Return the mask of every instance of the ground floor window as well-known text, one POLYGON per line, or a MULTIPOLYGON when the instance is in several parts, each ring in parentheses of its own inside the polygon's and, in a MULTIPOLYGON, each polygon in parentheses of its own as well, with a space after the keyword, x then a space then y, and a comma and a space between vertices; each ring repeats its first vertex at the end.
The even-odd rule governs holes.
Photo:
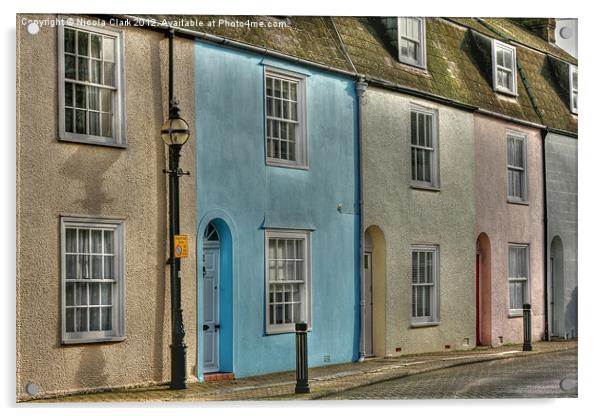
POLYGON ((300 322, 307 322, 310 327, 311 294, 310 281, 311 283, 310 250, 309 233, 305 231, 293 231, 267 230, 266 235, 266 325, 267 333, 294 332, 294 324, 300 322))
POLYGON ((527 245, 517 245, 511 244, 508 249, 509 293, 509 305, 510 313, 522 314, 523 304, 529 302, 528 288, 529 270, 529 254, 527 245))
POLYGON ((74 218, 62 217, 61 221, 62 293, 62 339, 64 343, 113 341, 124 337, 124 314, 123 301, 124 271, 123 256, 124 252, 123 231, 123 221, 119 220, 96 218, 74 218))
POLYGON ((412 249, 412 323, 417 324, 438 322, 439 301, 438 290, 439 283, 438 258, 438 246, 414 246, 412 249))

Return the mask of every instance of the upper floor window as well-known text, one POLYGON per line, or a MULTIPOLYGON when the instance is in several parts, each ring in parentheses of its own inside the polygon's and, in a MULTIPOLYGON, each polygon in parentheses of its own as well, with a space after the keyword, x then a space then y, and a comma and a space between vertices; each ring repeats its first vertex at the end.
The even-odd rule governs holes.
POLYGON ((64 343, 113 341, 123 339, 124 335, 124 255, 123 222, 119 220, 78 218, 63 217, 61 222, 62 288, 62 339, 64 343))
POLYGON ((493 40, 493 80, 494 90, 515 95, 517 94, 516 83, 516 50, 514 47, 496 40, 493 40))
POLYGON ((438 322, 439 298, 438 293, 439 289, 438 248, 435 246, 416 246, 412 248, 412 323, 414 324, 438 322))
POLYGON ((425 19, 416 17, 398 17, 398 47, 399 61, 403 63, 426 68, 425 26, 425 19))
POLYGON ((508 248, 509 290, 509 305, 510 313, 522 314, 523 304, 529 302, 529 295, 528 291, 529 287, 529 261, 528 246, 524 245, 515 245, 511 244, 508 248))
POLYGON ((527 167, 526 136, 512 132, 507 133, 507 163, 508 199, 512 201, 527 201, 527 167))
POLYGON ((570 101, 571 107, 571 112, 578 114, 578 67, 571 65, 570 68, 570 81, 571 103, 570 101))
POLYGON ((307 168, 307 144, 305 119, 305 78, 299 75, 277 69, 266 69, 265 78, 266 155, 267 163, 272 165, 303 168, 307 168))
POLYGON ((309 233, 305 231, 285 231, 267 230, 266 235, 266 325, 267 333, 293 332, 295 323, 304 322, 311 326, 310 312, 311 308, 311 271, 309 233))
POLYGON ((124 112, 123 105, 124 99, 122 47, 122 32, 73 23, 58 26, 59 43, 59 136, 64 140, 118 146, 125 146, 124 112))
POLYGON ((438 145, 437 122, 437 113, 433 110, 415 107, 411 109, 411 158, 412 180, 415 185, 430 187, 438 187, 438 145))

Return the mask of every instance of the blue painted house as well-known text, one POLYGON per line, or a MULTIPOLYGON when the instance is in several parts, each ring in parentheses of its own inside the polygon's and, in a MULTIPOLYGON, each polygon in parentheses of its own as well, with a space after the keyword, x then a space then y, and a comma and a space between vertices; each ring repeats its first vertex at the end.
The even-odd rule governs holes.
POLYGON ((357 101, 353 78, 242 50, 200 41, 195 45, 196 103, 198 258, 198 373, 200 379, 211 372, 233 372, 238 377, 295 369, 295 344, 294 323, 304 321, 309 323, 308 343, 310 367, 332 363, 350 362, 358 358, 360 329, 359 296, 359 209, 357 101))

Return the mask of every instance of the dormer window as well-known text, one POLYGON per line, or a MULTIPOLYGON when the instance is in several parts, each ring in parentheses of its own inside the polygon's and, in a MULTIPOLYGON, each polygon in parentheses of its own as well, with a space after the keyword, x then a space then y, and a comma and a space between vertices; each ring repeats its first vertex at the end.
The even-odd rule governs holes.
POLYGON ((578 112, 578 67, 571 65, 570 68, 570 83, 571 99, 570 97, 571 111, 572 113, 577 114, 578 112))
POLYGON ((425 22, 424 18, 412 17, 398 17, 398 58, 400 62, 419 67, 426 68, 425 28, 425 22))
POLYGON ((493 79, 493 86, 495 91, 513 95, 517 95, 516 82, 516 50, 514 47, 496 40, 493 40, 493 79))

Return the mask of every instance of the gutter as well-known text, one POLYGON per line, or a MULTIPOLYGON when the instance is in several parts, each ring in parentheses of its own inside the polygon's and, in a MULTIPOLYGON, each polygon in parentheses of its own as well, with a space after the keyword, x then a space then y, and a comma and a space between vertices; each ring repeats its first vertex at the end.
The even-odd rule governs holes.
POLYGON ((544 244, 544 257, 543 272, 544 282, 543 286, 544 290, 544 339, 548 341, 550 340, 549 322, 549 304, 548 283, 549 278, 548 273, 548 260, 549 256, 548 239, 548 218, 547 195, 547 190, 546 153, 545 148, 547 135, 550 130, 545 130, 542 135, 542 156, 543 186, 543 224, 544 238, 543 236, 544 244))

